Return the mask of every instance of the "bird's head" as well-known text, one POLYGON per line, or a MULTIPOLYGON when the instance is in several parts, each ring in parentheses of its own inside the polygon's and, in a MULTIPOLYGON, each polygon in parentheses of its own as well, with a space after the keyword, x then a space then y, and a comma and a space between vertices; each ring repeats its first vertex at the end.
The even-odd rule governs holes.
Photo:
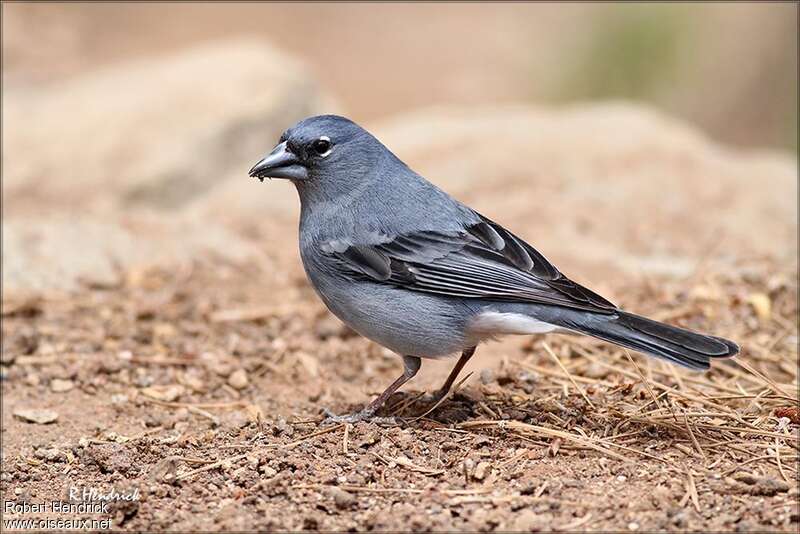
POLYGON ((381 143, 365 130, 349 119, 333 115, 321 115, 305 119, 285 131, 272 151, 252 167, 248 174, 262 181, 266 178, 280 178, 292 180, 301 192, 325 190, 328 197, 347 191, 367 177, 381 155, 388 151, 381 143))

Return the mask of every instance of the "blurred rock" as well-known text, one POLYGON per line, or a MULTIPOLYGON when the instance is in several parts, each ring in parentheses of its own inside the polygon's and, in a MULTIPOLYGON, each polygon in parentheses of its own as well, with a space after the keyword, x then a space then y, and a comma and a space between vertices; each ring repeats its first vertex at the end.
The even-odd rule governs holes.
POLYGON ((66 380, 58 378, 55 378, 50 381, 50 387, 51 391, 58 393, 67 392, 74 388, 74 383, 70 380, 66 380))
POLYGON ((237 390, 242 390, 246 388, 249 383, 249 379, 247 374, 244 369, 236 369, 228 378, 228 384, 232 387, 237 390))
MULTIPOLYGON (((462 108, 426 108, 364 126, 417 172, 533 244, 566 273, 612 299, 619 300, 601 280, 632 275, 687 277, 708 257, 711 261, 731 264, 745 256, 766 255, 796 263, 796 159, 788 153, 730 149, 713 142, 691 126, 643 106, 624 103, 603 103, 554 108, 520 105, 462 108)), ((293 185, 279 180, 253 186, 245 180, 229 180, 186 208, 197 218, 238 217, 270 233, 271 253, 295 252, 298 204, 293 185)))
MULTIPOLYGON (((716 144, 687 124, 634 104, 610 103, 551 108, 512 105, 484 108, 434 108, 418 110, 368 127, 414 170, 530 242, 569 274, 572 265, 587 273, 612 268, 619 272, 684 276, 692 272, 704 256, 711 255, 714 261, 728 261, 750 254, 766 254, 796 263, 797 172, 795 156, 778 152, 734 150, 716 144)), ((593 273, 591 288, 604 292, 593 273)))
POLYGON ((182 385, 176 384, 170 385, 162 385, 146 387, 141 390, 141 393, 146 396, 154 399, 166 402, 175 402, 185 391, 182 385))
POLYGON ((347 509, 352 507, 357 501, 354 495, 336 486, 328 488, 328 494, 333 498, 336 508, 341 509, 347 509))
POLYGON ((757 292, 748 296, 747 301, 753 308, 760 322, 765 322, 770 320, 772 314, 771 310, 772 306, 771 301, 769 296, 763 293, 757 292))
POLYGON ((254 247, 221 225, 207 220, 194 221, 152 216, 134 218, 122 215, 104 220, 98 217, 71 218, 60 214, 52 217, 21 216, 4 219, 2 227, 2 284, 4 290, 19 291, 41 291, 53 289, 75 289, 81 281, 97 285, 112 285, 120 282, 122 271, 140 265, 188 261, 213 251, 226 258, 239 260, 259 253, 254 247))
POLYGON ((65 453, 57 448, 39 448, 34 451, 34 457, 52 462, 62 462, 66 461, 66 457, 65 453))
MULTIPOLYGON (((221 219, 209 220, 207 213, 180 209, 198 198, 215 196, 213 189, 226 180, 235 179, 253 187, 257 184, 247 177, 247 170, 274 142, 286 127, 303 117, 322 111, 325 100, 301 64, 260 41, 239 40, 206 45, 157 59, 125 62, 69 80, 3 94, 4 149, 3 170, 2 282, 4 290, 35 291, 76 288, 79 279, 102 285, 118 283, 119 271, 149 264, 188 261, 210 254, 237 261, 260 252, 221 224, 221 219)), ((232 212, 231 204, 219 205, 221 214, 232 212)))
MULTIPOLYGON (((253 257, 265 270, 288 254, 296 263, 297 197, 292 185, 283 181, 260 183, 246 177, 247 170, 297 118, 322 111, 322 100, 300 66, 262 44, 235 41, 161 60, 118 67, 28 96, 10 95, 14 115, 39 98, 43 109, 57 114, 55 102, 64 107, 59 123, 37 108, 18 134, 7 136, 17 153, 4 181, 4 206, 12 205, 3 226, 3 288, 73 288, 79 278, 113 284, 119 271, 143 264, 188 261, 208 255, 237 260, 253 257), (124 94, 81 116, 66 99, 68 94, 85 103, 113 90, 124 94), (218 77, 211 92, 202 82, 210 71, 218 77), (54 171, 74 153, 77 167, 54 171), (102 129, 103 117, 117 120, 113 128, 102 129), (32 187, 47 176, 47 188, 32 187)), ((796 159, 787 154, 730 150, 713 143, 687 125, 642 107, 628 104, 594 104, 557 109, 522 106, 423 109, 367 127, 416 171, 530 242, 573 278, 618 301, 602 281, 621 275, 690 275, 706 257, 730 265, 742 257, 767 255, 782 261, 796 262, 796 159)))
POLYGON ((481 481, 485 479, 488 473, 490 473, 492 468, 491 463, 483 461, 478 463, 473 474, 473 478, 476 480, 481 481))
POLYGON ((4 94, 4 153, 15 155, 4 159, 4 208, 25 209, 16 202, 23 195, 28 203, 35 198, 50 205, 116 208, 137 205, 170 210, 201 194, 233 175, 246 181, 247 171, 255 156, 269 148, 287 125, 320 109, 322 97, 301 64, 261 41, 236 40, 209 44, 161 58, 121 63, 63 82, 4 94))
POLYGON ((526 532, 533 532, 541 530, 545 530, 551 527, 546 518, 539 515, 534 510, 527 508, 516 513, 510 524, 513 531, 526 532))
POLYGON ((24 421, 39 424, 48 424, 53 423, 58 419, 59 415, 58 413, 52 410, 42 409, 18 409, 13 412, 14 416, 24 421))

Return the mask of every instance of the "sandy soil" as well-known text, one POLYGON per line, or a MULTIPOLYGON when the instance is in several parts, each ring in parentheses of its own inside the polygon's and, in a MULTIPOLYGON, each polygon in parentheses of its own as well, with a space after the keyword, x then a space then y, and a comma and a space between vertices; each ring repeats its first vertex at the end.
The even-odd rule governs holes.
POLYGON ((775 265, 751 264, 729 277, 707 266, 682 282, 654 280, 625 289, 641 311, 694 328, 708 328, 742 342, 750 365, 771 377, 770 384, 725 361, 703 376, 690 374, 633 355, 641 375, 623 352, 591 340, 561 337, 519 338, 482 347, 462 388, 430 414, 420 394, 435 387, 448 371, 449 362, 425 363, 419 376, 390 401, 383 415, 396 417, 396 424, 319 425, 323 406, 338 412, 358 409, 400 372, 400 360, 350 332, 326 313, 289 255, 271 271, 223 262, 206 262, 178 271, 147 270, 128 273, 112 286, 87 286, 79 298, 5 301, 3 305, 3 500, 38 502, 67 497, 68 486, 140 491, 140 500, 112 504, 113 525, 126 529, 331 530, 681 530, 796 531, 798 525, 796 359, 797 286, 775 265), (53 410, 59 415, 54 424, 24 422, 24 410, 53 410), (278 290, 284 297, 279 304, 268 297, 278 290))
MULTIPOLYGON (((745 531, 798 531, 798 471, 796 158, 718 146, 667 116, 620 103, 553 110, 493 104, 548 99, 573 55, 570 34, 586 35, 584 7, 533 6, 469 7, 471 15, 453 18, 446 7, 388 5, 364 15, 358 6, 203 5, 78 7, 17 4, 3 7, 4 117, 5 148, 3 161, 2 448, 1 501, 19 505, 71 498, 69 488, 113 489, 138 499, 114 502, 106 514, 77 514, 128 530, 745 531), (319 109, 328 91, 352 117, 375 120, 434 103, 467 106, 404 112, 374 129, 407 163, 460 199, 530 240, 567 273, 631 311, 737 340, 743 347, 741 360, 721 362, 706 374, 690 374, 586 338, 512 338, 483 346, 465 370, 462 387, 433 411, 422 394, 439 386, 453 361, 425 362, 419 375, 390 401, 382 414, 396 423, 322 426, 324 407, 342 413, 359 409, 401 372, 400 358, 350 332, 326 311, 304 278, 296 249, 297 199, 289 184, 256 184, 245 172, 290 122, 319 109), (25 294, 8 290, 21 280, 20 273, 63 279, 94 273, 67 293, 25 294), (264 37, 299 56, 312 74, 293 73, 282 56, 224 40, 239 36, 264 37), (213 81, 195 52, 226 66, 226 76, 213 81), (437 79, 408 91, 407 79, 437 79), (144 270, 131 267, 142 257, 158 265, 144 270), (165 249, 179 258, 168 263, 155 253, 165 249)), ((745 6, 726 18, 690 18, 713 47, 689 40, 693 60, 665 104, 720 137, 759 146, 778 142, 765 133, 774 116, 789 117, 779 95, 797 92, 770 77, 796 62, 781 44, 792 19, 745 6)), ((72 515, 3 513, 3 519, 72 515)))

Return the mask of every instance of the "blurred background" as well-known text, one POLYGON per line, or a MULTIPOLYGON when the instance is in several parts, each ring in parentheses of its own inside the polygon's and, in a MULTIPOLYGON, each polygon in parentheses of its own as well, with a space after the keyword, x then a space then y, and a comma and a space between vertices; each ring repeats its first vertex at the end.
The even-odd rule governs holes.
POLYGON ((3 72, 5 84, 34 85, 50 83, 124 60, 156 57, 202 43, 240 36, 260 37, 303 60, 320 84, 335 95, 351 115, 372 119, 430 104, 465 104, 511 102, 558 103, 588 99, 631 99, 648 103, 695 123, 715 138, 738 145, 764 147, 797 147, 797 13, 794 4, 752 3, 641 4, 370 4, 252 4, 248 5, 18 4, 3 6, 3 72))
POLYGON ((791 257, 795 251, 797 112, 797 7, 790 3, 633 4, 545 3, 517 4, 3 4, 3 247, 3 284, 31 288, 68 287, 80 276, 113 277, 117 267, 162 258, 192 259, 207 248, 236 259, 262 252, 251 242, 277 227, 287 229, 276 238, 292 245, 296 201, 288 184, 258 186, 246 179, 246 169, 270 148, 281 131, 303 116, 325 112, 343 113, 366 125, 420 172, 491 214, 503 208, 507 223, 535 232, 530 239, 580 268, 590 258, 600 265, 619 264, 616 249, 634 254, 625 265, 660 265, 664 271, 686 272, 709 243, 725 237, 733 241, 732 257, 748 251, 791 257), (555 203, 569 203, 574 214, 559 224, 567 230, 547 230, 526 215, 539 203, 542 210, 555 203), (519 204, 496 192, 498 183, 519 193, 519 204), (76 258, 73 252, 76 240, 87 243, 76 258), (607 253, 597 250, 600 242, 612 243, 607 253), (591 236, 593 227, 610 229, 591 236))

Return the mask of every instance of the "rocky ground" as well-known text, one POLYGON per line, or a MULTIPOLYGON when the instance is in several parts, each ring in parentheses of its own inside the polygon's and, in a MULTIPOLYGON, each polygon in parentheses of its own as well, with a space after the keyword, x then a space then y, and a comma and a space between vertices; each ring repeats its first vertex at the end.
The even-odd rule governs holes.
POLYGON ((424 365, 421 376, 391 400, 383 415, 397 417, 397 423, 320 426, 323 406, 338 412, 355 411, 399 373, 399 359, 353 334, 328 315, 295 267, 277 283, 273 272, 254 265, 214 261, 178 270, 135 271, 114 286, 94 286, 64 300, 6 302, 3 312, 3 499, 33 502, 64 498, 70 486, 139 491, 142 500, 112 506, 113 525, 127 529, 424 530, 794 530, 798 529, 796 357, 796 284, 769 266, 751 266, 744 277, 706 273, 697 279, 679 282, 656 279, 618 288, 645 313, 732 337, 744 344, 744 360, 770 379, 755 378, 735 363, 722 363, 704 375, 693 375, 635 357, 636 366, 620 351, 597 342, 567 338, 523 339, 484 347, 460 390, 430 414, 420 394, 435 387, 447 371, 447 362, 424 365))
POLYGON ((797 530, 798 482, 796 159, 782 153, 736 151, 711 142, 689 127, 645 108, 613 103, 548 109, 526 106, 425 109, 366 125, 413 168, 528 240, 571 276, 629 310, 737 340, 743 355, 698 376, 590 340, 563 337, 515 338, 481 347, 458 392, 431 412, 421 396, 446 376, 450 362, 425 362, 422 371, 384 410, 397 424, 320 425, 323 407, 340 412, 358 409, 400 372, 400 359, 350 332, 326 311, 304 279, 296 249, 297 201, 289 183, 248 180, 245 173, 294 119, 338 107, 297 62, 257 41, 233 41, 78 76, 35 92, 4 93, 2 376, 2 499, 25 503, 65 498, 71 485, 139 491, 140 499, 111 509, 114 526, 134 530, 344 530, 797 530), (227 73, 212 91, 201 89, 214 58, 225 58, 227 73), (104 98, 128 90, 126 100, 104 98))

